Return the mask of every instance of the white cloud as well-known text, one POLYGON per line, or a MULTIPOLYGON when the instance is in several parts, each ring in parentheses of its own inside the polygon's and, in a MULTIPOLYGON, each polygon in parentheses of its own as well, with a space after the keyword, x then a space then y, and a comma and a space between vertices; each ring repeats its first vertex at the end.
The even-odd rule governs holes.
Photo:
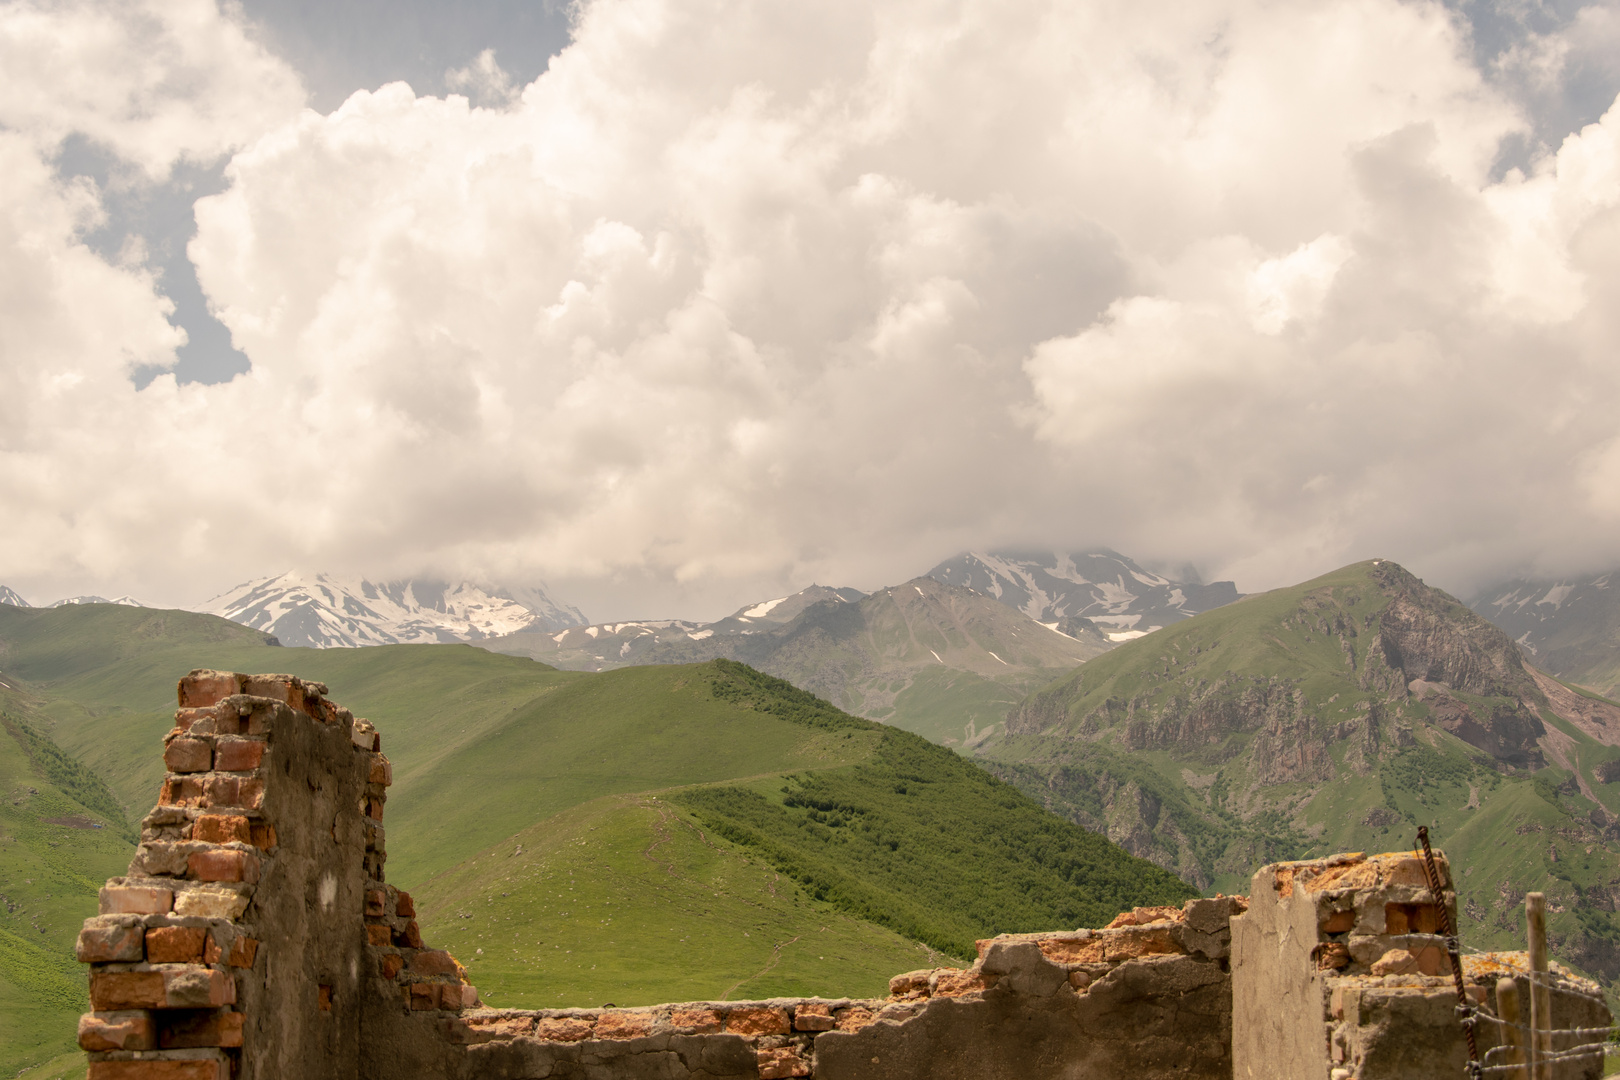
MULTIPOLYGON (((0 273, 83 264, 71 298, 0 316, 28 320, 0 372, 16 415, 59 417, 4 434, 7 517, 30 525, 0 538, 0 581, 115 581, 118 591, 190 596, 293 563, 377 573, 423 569, 569 582, 593 615, 648 615, 680 594, 719 610, 743 592, 816 579, 873 586, 920 570, 958 546, 1009 540, 1104 542, 1150 557, 1189 558, 1260 588, 1376 552, 1462 578, 1538 557, 1576 561, 1613 548, 1614 380, 1618 113, 1574 136, 1529 175, 1491 179, 1501 141, 1525 130, 1518 108, 1488 88, 1443 8, 1378 0, 1288 4, 835 3, 819 6, 598 0, 580 10, 574 44, 513 100, 490 54, 463 74, 477 100, 418 98, 401 83, 357 94, 331 115, 230 105, 258 83, 285 97, 286 73, 267 58, 198 73, 164 122, 131 121, 128 98, 172 85, 138 64, 129 82, 31 95, 36 140, 84 130, 153 174, 178 156, 237 145, 225 193, 201 201, 191 254, 205 291, 254 370, 224 386, 129 385, 122 373, 173 348, 160 294, 137 266, 107 266, 73 242, 96 193, 38 178, 15 214, 55 214, 43 241, 4 240, 0 273), (88 326, 68 313, 103 278, 124 298, 88 326)), ((64 56, 147 51, 150 35, 89 9, 59 9, 64 56)), ((206 5, 165 9, 177 71, 241 32, 206 5)))

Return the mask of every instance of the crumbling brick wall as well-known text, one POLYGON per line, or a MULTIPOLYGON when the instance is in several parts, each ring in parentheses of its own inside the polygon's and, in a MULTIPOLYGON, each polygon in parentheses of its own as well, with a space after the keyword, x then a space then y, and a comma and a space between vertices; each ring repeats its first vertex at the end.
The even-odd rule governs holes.
POLYGON ((455 958, 423 943, 410 896, 386 882, 383 813, 392 772, 373 726, 326 700, 326 687, 291 677, 194 671, 179 683, 179 708, 163 754, 169 770, 127 876, 111 880, 79 939, 79 958, 90 965, 92 1009, 79 1024, 92 1080, 524 1080, 546 1077, 624 1080, 1007 1078, 1226 1080, 1236 1075, 1329 1079, 1328 1069, 1363 1080, 1389 1076, 1377 1063, 1418 1037, 1450 1063, 1461 1032, 1409 1005, 1434 989, 1431 919, 1405 868, 1358 856, 1265 868, 1255 879, 1259 911, 1226 896, 1124 913, 1103 929, 1008 935, 981 942, 975 964, 896 975, 887 998, 701 1002, 628 1009, 494 1010, 483 1008, 455 958))
POLYGON ((284 675, 250 676, 198 670, 180 681, 174 727, 164 741, 165 776, 156 808, 142 821, 141 840, 126 877, 112 879, 101 892, 100 914, 87 921, 78 943, 78 959, 91 965, 91 1012, 81 1019, 78 1041, 90 1055, 89 1080, 229 1080, 234 1077, 356 1078, 364 1004, 386 977, 398 1002, 458 1010, 476 999, 447 954, 424 950, 410 912, 408 898, 382 883, 385 856, 381 818, 391 771, 372 726, 325 699, 326 687, 284 675))
MULTIPOLYGON (((1249 912, 1233 920, 1234 1068, 1238 1080, 1425 1080, 1430 1077, 1464 1076, 1468 1056, 1441 918, 1441 903, 1456 927, 1456 898, 1447 859, 1435 856, 1442 894, 1439 904, 1429 888, 1422 858, 1411 853, 1353 854, 1266 866, 1253 875, 1249 912)), ((1611 1021, 1597 984, 1557 970, 1553 972, 1552 1023, 1558 1029, 1604 1027, 1611 1021)), ((1464 955, 1465 992, 1471 1002, 1496 1015, 1495 986, 1500 976, 1516 977, 1523 1002, 1528 1002, 1528 958, 1521 952, 1464 955)), ((1600 1077, 1602 1056, 1556 1064, 1556 1080, 1600 1077)), ((1482 1056, 1501 1041, 1499 1029, 1488 1022, 1476 1026, 1477 1047, 1482 1056)), ((1574 1044, 1560 1037, 1559 1048, 1574 1044)))

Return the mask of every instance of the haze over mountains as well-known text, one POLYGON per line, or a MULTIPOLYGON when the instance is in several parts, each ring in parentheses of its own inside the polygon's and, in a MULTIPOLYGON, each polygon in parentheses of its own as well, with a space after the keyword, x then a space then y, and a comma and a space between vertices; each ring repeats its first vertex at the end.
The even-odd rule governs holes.
POLYGON ((1469 605, 1504 630, 1529 654, 1535 664, 1554 675, 1580 683, 1611 697, 1620 691, 1620 574, 1607 573, 1570 578, 1508 581, 1478 593, 1469 605))

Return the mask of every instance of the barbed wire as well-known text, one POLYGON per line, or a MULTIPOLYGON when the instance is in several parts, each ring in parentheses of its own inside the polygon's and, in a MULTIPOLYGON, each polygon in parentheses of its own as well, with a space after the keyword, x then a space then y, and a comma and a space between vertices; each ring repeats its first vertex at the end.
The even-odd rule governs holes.
MULTIPOLYGON (((1564 1061, 1588 1057, 1606 1052, 1607 1043, 1596 1043, 1547 1054, 1538 1055, 1536 1064, 1554 1064, 1564 1061)), ((1478 1062, 1470 1062, 1467 1070, 1472 1079, 1490 1075, 1499 1075, 1516 1072, 1526 1076, 1530 1067, 1528 1063, 1521 1063, 1497 1065, 1488 1065, 1478 1062)), ((1495 1047, 1485 1053, 1488 1060, 1491 1052, 1505 1047, 1495 1047)))
POLYGON ((1615 1025, 1587 1028, 1559 1028, 1535 1029, 1524 1023, 1511 1023, 1493 1015, 1486 1011, 1474 1006, 1460 1021, 1465 1024, 1483 1021, 1504 1029, 1514 1029, 1524 1032, 1534 1034, 1537 1030, 1549 1032, 1555 1036, 1571 1036, 1580 1037, 1603 1036, 1606 1040, 1615 1033, 1615 1025))

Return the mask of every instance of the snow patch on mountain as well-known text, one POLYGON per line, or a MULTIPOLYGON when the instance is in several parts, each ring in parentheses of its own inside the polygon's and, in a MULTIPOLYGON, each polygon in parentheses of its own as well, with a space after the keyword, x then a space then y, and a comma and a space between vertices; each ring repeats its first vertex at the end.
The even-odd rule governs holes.
POLYGON ((274 635, 284 646, 325 648, 410 643, 440 643, 479 640, 527 630, 564 630, 588 621, 577 609, 556 603, 542 588, 509 589, 423 580, 381 582, 323 574, 306 575, 295 571, 246 583, 216 597, 199 609, 274 635))
POLYGON ((23 608, 28 608, 32 606, 17 593, 7 586, 0 585, 0 604, 8 605, 23 608))
POLYGON ((1124 641, 1240 598, 1232 582, 1174 581, 1144 569, 1125 556, 1105 548, 1087 552, 969 551, 936 566, 927 576, 944 583, 965 587, 995 598, 1039 622, 1055 628, 1065 619, 1088 619, 1115 641, 1124 641))
POLYGON ((126 595, 113 599, 109 599, 94 595, 81 595, 58 600, 48 606, 52 608, 92 604, 109 604, 136 607, 146 607, 146 605, 130 596, 126 595))

